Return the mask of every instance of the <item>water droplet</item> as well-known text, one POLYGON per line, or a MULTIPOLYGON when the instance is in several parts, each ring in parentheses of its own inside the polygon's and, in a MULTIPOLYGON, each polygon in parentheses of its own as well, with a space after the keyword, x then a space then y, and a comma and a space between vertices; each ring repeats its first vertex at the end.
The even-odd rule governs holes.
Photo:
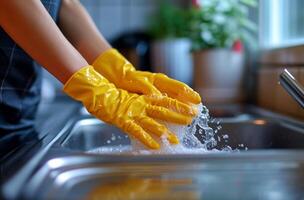
POLYGON ((224 139, 228 139, 230 137, 226 134, 221 137, 224 139))
POLYGON ((116 136, 113 134, 112 133, 111 140, 114 141, 116 140, 116 136))

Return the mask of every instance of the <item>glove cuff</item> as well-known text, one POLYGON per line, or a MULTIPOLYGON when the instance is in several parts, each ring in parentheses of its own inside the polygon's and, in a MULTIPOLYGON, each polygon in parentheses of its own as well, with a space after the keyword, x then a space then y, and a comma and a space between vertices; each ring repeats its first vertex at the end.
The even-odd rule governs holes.
POLYGON ((116 84, 118 84, 125 76, 128 71, 134 71, 136 70, 132 64, 122 55, 115 49, 112 48, 104 52, 100 55, 97 58, 92 64, 94 68, 96 71, 104 76, 110 81, 116 84))
POLYGON ((109 62, 110 61, 114 59, 123 59, 127 60, 119 53, 119 51, 113 48, 111 48, 107 50, 100 54, 94 61, 92 65, 95 67, 95 66, 99 65, 99 63, 109 62))
POLYGON ((91 88, 97 87, 101 85, 102 84, 109 84, 108 80, 94 70, 93 66, 89 65, 82 68, 73 74, 65 84, 63 88, 63 91, 71 97, 77 100, 82 101, 85 96, 83 93, 87 91, 91 88))
POLYGON ((100 54, 94 61, 92 65, 95 67, 95 65, 99 65, 101 63, 110 63, 114 61, 112 60, 120 60, 125 62, 129 62, 118 50, 114 48, 111 48, 107 50, 100 54))

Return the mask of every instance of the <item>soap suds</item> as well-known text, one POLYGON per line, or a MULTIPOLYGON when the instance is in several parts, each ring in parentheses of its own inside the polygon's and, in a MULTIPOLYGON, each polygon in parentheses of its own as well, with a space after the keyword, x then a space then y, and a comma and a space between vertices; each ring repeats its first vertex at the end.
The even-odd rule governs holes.
MULTIPOLYGON (((216 149, 217 143, 221 141, 221 137, 216 134, 222 129, 220 122, 210 118, 208 109, 204 105, 200 104, 198 106, 199 115, 192 121, 191 125, 186 126, 182 126, 174 124, 170 124, 165 122, 161 122, 166 125, 169 130, 176 134, 179 139, 180 143, 172 146, 166 138, 166 135, 162 135, 160 138, 154 137, 154 139, 158 141, 161 146, 160 150, 151 150, 146 148, 142 143, 135 139, 129 136, 131 141, 131 145, 105 146, 90 150, 88 153, 107 154, 132 154, 136 155, 141 154, 147 155, 148 154, 199 154, 213 152, 229 152, 240 151, 237 149, 233 149, 227 145, 220 149, 216 149), (214 130, 208 125, 209 121, 217 125, 214 130)), ((107 141, 108 145, 112 141, 121 139, 112 134, 111 140, 107 141)), ((229 138, 228 135, 223 135, 222 138, 226 143, 229 138)), ((244 147, 244 145, 240 143, 239 147, 244 147)))

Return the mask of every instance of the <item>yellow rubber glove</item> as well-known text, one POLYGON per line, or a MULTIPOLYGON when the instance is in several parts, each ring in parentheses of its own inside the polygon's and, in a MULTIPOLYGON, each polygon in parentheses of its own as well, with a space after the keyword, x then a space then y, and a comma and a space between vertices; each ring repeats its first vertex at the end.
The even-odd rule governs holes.
POLYGON ((168 139, 171 143, 178 143, 178 138, 163 125, 154 120, 153 118, 179 124, 189 124, 193 116, 197 115, 197 111, 186 104, 177 101, 168 97, 162 96, 149 96, 133 94, 121 89, 118 89, 104 77, 94 70, 92 66, 88 66, 81 69, 70 78, 64 86, 64 92, 73 98, 82 102, 89 112, 96 117, 104 121, 115 125, 120 128, 125 132, 136 138, 148 147, 153 149, 157 149, 161 146, 154 140, 150 134, 161 136, 162 134, 166 134, 168 139))
POLYGON ((96 71, 101 74, 111 82, 115 84, 119 88, 124 89, 130 92, 149 95, 154 94, 159 95, 162 93, 167 95, 170 97, 178 100, 185 103, 190 103, 197 104, 201 102, 199 94, 192 90, 190 87, 183 83, 176 80, 172 79, 165 75, 160 73, 154 73, 141 71, 137 71, 128 60, 123 57, 118 51, 114 49, 110 49, 103 53, 94 61, 93 65, 96 71))

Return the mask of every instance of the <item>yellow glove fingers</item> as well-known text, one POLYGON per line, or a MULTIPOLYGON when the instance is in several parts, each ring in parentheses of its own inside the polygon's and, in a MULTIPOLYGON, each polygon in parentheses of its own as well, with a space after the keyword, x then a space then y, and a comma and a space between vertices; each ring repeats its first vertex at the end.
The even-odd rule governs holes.
POLYGON ((181 102, 175 99, 164 96, 151 96, 153 97, 149 97, 151 104, 154 105, 165 107, 169 109, 182 114, 191 116, 193 117, 197 115, 198 111, 196 107, 193 107, 184 103, 181 102))
POLYGON ((175 135, 171 132, 163 125, 150 118, 146 117, 143 117, 139 119, 138 118, 137 122, 143 129, 149 133, 151 133, 156 135, 159 137, 164 134, 165 134, 168 140, 171 144, 178 144, 179 142, 179 141, 176 135, 175 135))
POLYGON ((159 119, 165 121, 174 123, 179 124, 190 124, 192 120, 192 117, 186 116, 179 113, 177 113, 166 108, 157 106, 149 105, 148 105, 146 109, 147 115, 153 118, 159 119))
POLYGON ((186 103, 190 103, 199 104, 201 101, 200 95, 187 85, 179 81, 170 78, 163 74, 156 74, 155 77, 154 84, 162 93, 166 93, 167 95, 171 97, 179 100, 186 103))
MULTIPOLYGON (((122 88, 129 91, 129 92, 133 92, 135 93, 149 95, 153 94, 157 95, 161 95, 161 92, 146 79, 148 78, 140 77, 130 77, 128 82, 125 84, 121 85, 122 88)), ((128 75, 127 76, 128 78, 128 75)))
POLYGON ((152 149, 159 149, 160 147, 160 146, 145 130, 134 122, 132 121, 128 121, 123 124, 124 127, 122 128, 126 133, 130 134, 140 141, 141 142, 148 147, 152 149))

